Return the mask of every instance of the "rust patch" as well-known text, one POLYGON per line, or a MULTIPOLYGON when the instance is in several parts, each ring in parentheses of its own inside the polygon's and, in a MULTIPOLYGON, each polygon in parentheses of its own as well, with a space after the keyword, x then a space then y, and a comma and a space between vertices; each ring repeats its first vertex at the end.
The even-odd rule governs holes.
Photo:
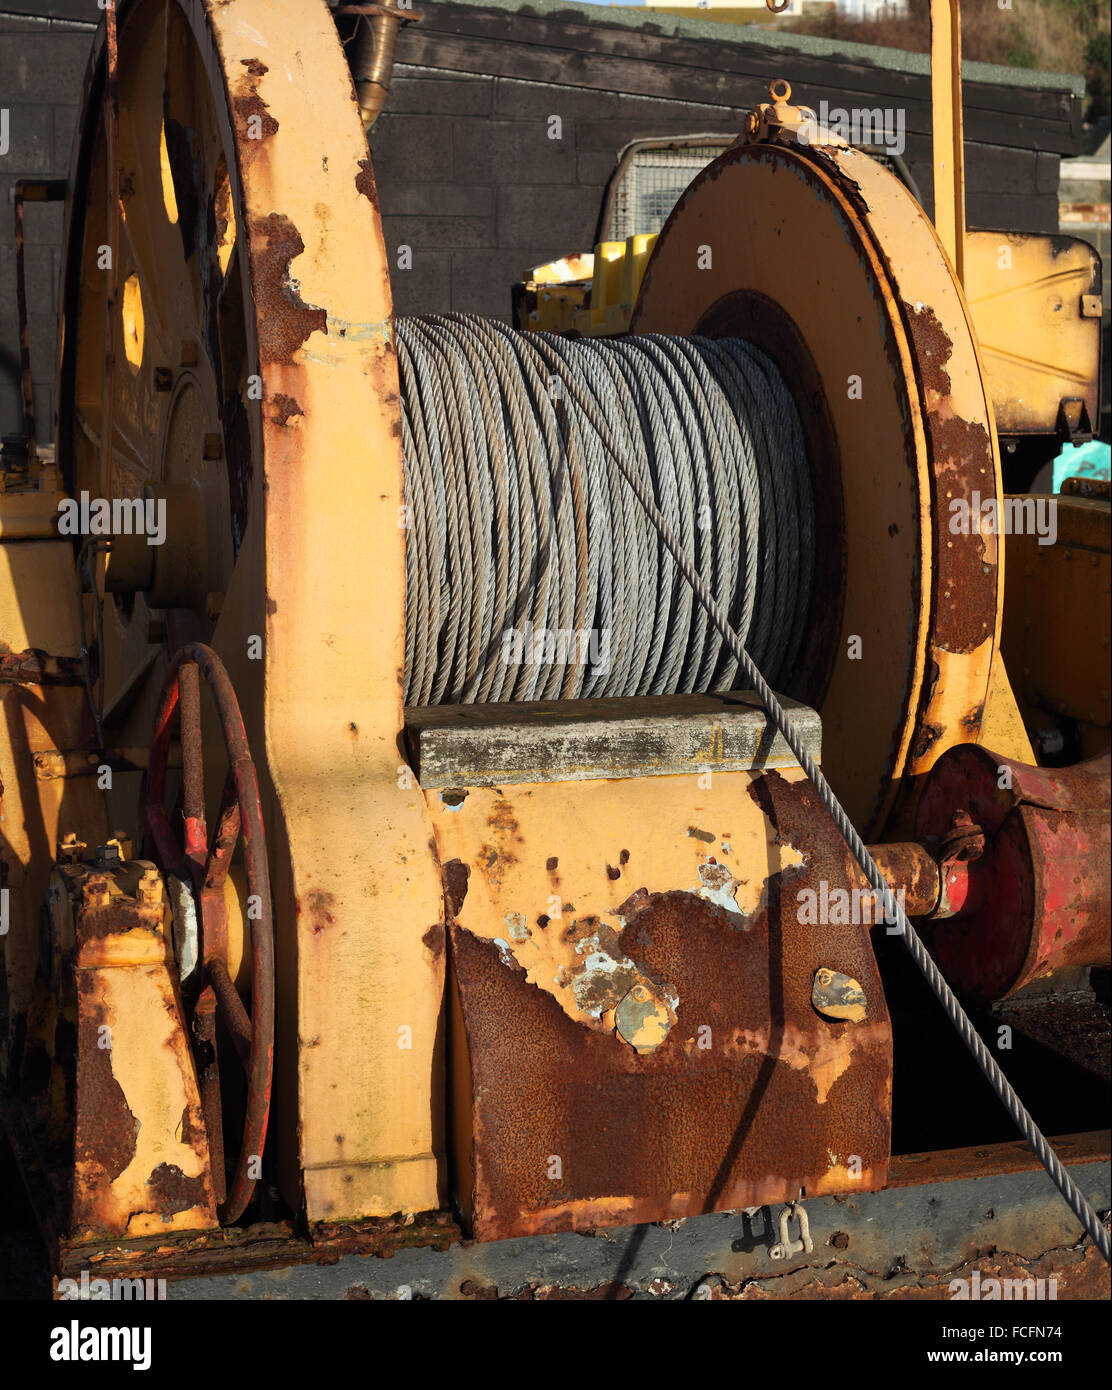
MULTIPOLYGON (((318 934, 335 923, 336 919, 334 915, 335 899, 333 894, 324 890, 313 890, 307 892, 306 905, 310 920, 313 934, 318 934)), ((299 899, 296 905, 299 915, 302 909, 299 899)))
POLYGON ((939 726, 922 723, 917 726, 912 748, 912 752, 915 759, 920 759, 925 757, 933 746, 943 736, 943 729, 939 726))
POLYGON ((446 916, 452 920, 457 917, 465 900, 470 873, 470 867, 458 858, 445 864, 442 873, 444 888, 446 916))
POLYGON ((437 962, 444 956, 446 941, 446 930, 443 923, 436 923, 427 930, 422 937, 422 943, 433 956, 437 962))
POLYGON ((290 264, 306 249, 302 237, 289 219, 279 213, 271 213, 266 218, 256 219, 251 223, 252 286, 256 303, 260 359, 262 363, 293 364, 294 355, 314 332, 327 332, 327 315, 324 309, 306 305, 301 299, 289 274, 290 264))
POLYGON ((270 114, 268 108, 252 85, 247 84, 246 89, 232 96, 232 102, 241 148, 245 145, 248 150, 276 134, 280 125, 270 114))
POLYGON ((161 1163, 153 1170, 147 1183, 152 1195, 155 1210, 164 1217, 197 1206, 206 1206, 208 1201, 204 1172, 194 1177, 187 1177, 181 1169, 173 1164, 161 1163))
POLYGON ((355 185, 358 192, 369 200, 377 212, 379 208, 376 186, 372 164, 369 158, 359 160, 359 171, 355 179, 355 185))
POLYGON ((546 860, 546 870, 550 873, 555 873, 558 868, 558 857, 552 856, 546 860))
POLYGON ((488 817, 487 824, 494 833, 492 843, 483 844, 480 851, 481 859, 488 872, 494 871, 498 863, 512 864, 518 862, 513 846, 525 844, 510 803, 502 798, 494 803, 492 814, 488 817))
MULTIPOLYGON (((932 308, 902 305, 915 351, 919 383, 923 394, 932 466, 935 535, 946 538, 953 536, 954 502, 964 502, 974 516, 974 492, 983 500, 996 496, 995 470, 991 440, 985 426, 955 414, 951 398, 951 380, 947 368, 954 348, 932 308)), ((998 575, 996 542, 976 533, 963 535, 941 551, 933 582, 933 644, 956 655, 972 652, 994 633, 998 575)))
MULTIPOLYGON (((933 636, 934 645, 952 653, 970 653, 994 634, 999 538, 975 535, 958 535, 935 570, 935 616, 933 636)), ((996 496, 990 436, 983 427, 955 416, 932 412, 928 421, 935 465, 934 472, 936 491, 934 502, 936 536, 951 538, 954 500, 962 499, 972 511, 975 491, 982 501, 996 496)))
POLYGON ((510 803, 504 800, 500 800, 494 803, 493 813, 488 819, 488 825, 493 829, 506 831, 512 834, 516 834, 520 827, 514 816, 510 803))
POLYGON ((77 1185, 84 1186, 92 1178, 92 1186, 100 1186, 95 1176, 102 1172, 110 1183, 118 1179, 135 1157, 139 1125, 113 1072, 111 1047, 99 1046, 102 1038, 101 1027, 111 1027, 100 1002, 83 995, 79 1002, 78 1053, 82 1063, 78 1081, 79 1103, 75 1137, 75 1164, 77 1185))
MULTIPOLYGON (((886 1300, 954 1300, 953 1280, 964 1280, 967 1290, 976 1284, 979 1298, 1001 1299, 1004 1281, 1043 1281, 1042 1298, 1060 1300, 1107 1300, 1109 1296, 1109 1268, 1095 1248, 1088 1244, 1083 1251, 1057 1248, 1032 1259, 1012 1253, 981 1254, 955 1268, 941 1272, 912 1270, 900 1264, 893 1270, 881 1271, 835 1262, 820 1270, 811 1265, 777 1276, 763 1275, 733 1285, 724 1283, 713 1286, 708 1297, 716 1301, 802 1300, 863 1301, 886 1300)), ((843 1249, 833 1237, 829 1243, 843 1249)), ((1038 1282, 1029 1296, 1037 1295, 1038 1282)))
POLYGON ((259 60, 255 58, 241 59, 241 63, 247 70, 250 75, 256 77, 260 77, 266 74, 270 69, 259 60))
POLYGON ((183 1109, 180 1125, 180 1137, 183 1144, 187 1146, 196 1148, 205 1137, 202 1131, 194 1124, 191 1106, 188 1102, 183 1109))
POLYGON ((953 347, 952 342, 943 329, 933 309, 928 306, 918 308, 906 302, 903 306, 917 351, 917 362, 922 388, 927 392, 932 392, 941 397, 950 396, 951 382, 946 367, 952 354, 953 347))
POLYGON ((298 402, 288 395, 281 393, 276 393, 270 398, 273 408, 271 417, 278 426, 286 426, 289 420, 294 416, 303 416, 304 413, 298 402))
MULTIPOLYGON (((775 846, 770 852, 768 893, 745 934, 735 930, 736 914, 682 891, 650 895, 641 888, 619 910, 626 923, 608 950, 617 970, 666 984, 678 997, 674 1025, 660 1044, 642 1055, 615 1034, 574 1021, 551 995, 509 970, 497 947, 450 923, 452 950, 467 1031, 472 1102, 474 1234, 487 1239, 660 1220, 786 1200, 806 1185, 808 1193, 873 1190, 886 1180, 890 1136, 892 1032, 867 928, 800 928, 797 890, 823 881, 854 887, 846 846, 810 786, 770 774, 748 791, 771 819, 783 844, 808 846, 807 863, 779 872, 775 846), (823 965, 859 980, 868 1001, 868 1019, 856 1025, 822 1019, 811 1008, 812 974, 823 965), (848 1171, 851 1154, 862 1162, 860 1178, 848 1171)), ((574 921, 564 934, 574 942, 602 932, 596 919, 574 921)), ((604 1009, 614 994, 602 980, 583 982, 605 995, 596 1001, 604 1009)))
POLYGON ((0 643, 0 686, 7 684, 36 685, 82 685, 84 680, 80 658, 64 656, 53 656, 40 649, 31 649, 18 653, 13 652, 6 644, 0 643))

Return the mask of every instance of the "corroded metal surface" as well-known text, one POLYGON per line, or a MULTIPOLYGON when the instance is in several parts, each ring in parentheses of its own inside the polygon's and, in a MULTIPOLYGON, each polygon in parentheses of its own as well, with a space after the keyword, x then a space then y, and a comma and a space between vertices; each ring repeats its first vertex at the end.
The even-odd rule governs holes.
POLYGON ((952 828, 957 807, 984 829, 985 852, 968 864, 952 864, 947 876, 958 896, 953 916, 932 926, 929 944, 947 978, 964 993, 979 1000, 998 1000, 1062 967, 1109 963, 1109 902, 1112 898, 1112 868, 1110 864, 1110 763, 1108 754, 1066 770, 1031 767, 1005 760, 981 748, 953 749, 938 763, 927 784, 919 809, 918 832, 926 841, 942 839, 952 828))
MULTIPOLYGON (((1075 1265, 1102 1265, 1087 1241, 1077 1248, 1079 1227, 1024 1145, 1012 1142, 973 1150, 930 1152, 893 1161, 893 1170, 927 1174, 921 1184, 850 1197, 807 1199, 814 1249, 811 1257, 774 1262, 769 1255, 778 1209, 713 1214, 655 1225, 598 1229, 590 1236, 568 1233, 481 1244, 463 1239, 446 1212, 365 1224, 357 1230, 319 1227, 311 1244, 286 1225, 264 1223, 255 1228, 72 1249, 65 1254, 58 1273, 72 1278, 91 1265, 104 1276, 166 1277, 170 1299, 520 1299, 573 1297, 660 1299, 705 1298, 711 1289, 756 1281, 789 1295, 796 1282, 855 1283, 884 1294, 932 1284, 993 1249, 1033 1260, 1047 1256, 1047 1275, 1058 1274, 1060 1299, 1069 1296, 1075 1265)), ((1089 1199, 1102 1209, 1109 1204, 1107 1134, 1073 1136, 1052 1141, 1089 1199)))
MULTIPOLYGON (((422 940, 442 916, 440 880, 419 791, 398 784, 405 590, 401 433, 388 268, 372 173, 348 65, 324 0, 138 0, 121 9, 119 35, 119 151, 124 209, 121 278, 137 275, 147 313, 145 351, 137 369, 115 372, 109 496, 165 479, 202 489, 204 522, 188 530, 212 561, 211 594, 166 613, 167 649, 148 642, 147 594, 103 603, 106 701, 125 705, 124 745, 137 746, 151 725, 170 653, 199 639, 217 650, 231 674, 256 760, 273 859, 279 1031, 291 1044, 279 1052, 274 1087, 288 1121, 275 1135, 280 1186, 289 1205, 325 1222, 429 1209, 439 1202, 443 961, 422 940), (376 466, 351 474, 349 459, 367 449, 376 466), (353 846, 353 826, 375 826, 353 846), (367 556, 374 555, 375 583, 367 585, 367 556)), ((103 28, 92 61, 68 213, 59 459, 68 483, 97 490, 105 290, 95 251, 107 239, 103 28)), ((210 806, 222 789, 206 784, 210 806)))
MULTIPOLYGON (((807 862, 771 876, 756 910, 741 915, 686 891, 633 892, 621 906, 606 953, 618 968, 602 974, 606 994, 578 1001, 599 1011, 601 1026, 586 1026, 569 1015, 542 982, 532 984, 511 952, 452 921, 450 931, 473 1114, 472 1172, 461 1173, 461 1200, 480 1239, 681 1217, 700 1212, 790 1199, 800 1192, 867 1191, 885 1182, 888 1156, 891 1073, 891 1030, 866 927, 800 927, 797 894, 825 882, 850 884, 847 850, 808 786, 773 773, 751 781, 748 798, 767 816, 783 846, 806 845, 807 862), (651 982, 671 1003, 676 1021, 647 1055, 605 1028, 605 1013, 636 978, 651 982), (828 965, 859 982, 869 1003, 860 1023, 823 1019, 811 1006, 813 974, 828 965), (630 979, 614 979, 625 963, 630 979)), ((539 927, 601 942, 598 920, 539 927)), ((643 871, 630 864, 622 878, 632 889, 643 871)))
MULTIPOLYGON (((938 903, 941 888, 937 861, 925 847, 914 842, 872 845, 869 851, 885 879, 895 892, 902 890, 904 911, 913 918, 931 915, 938 903)), ((861 885, 868 888, 867 881, 859 874, 861 885)))
POLYGON ((0 648, 0 684, 51 686, 55 685, 80 686, 84 684, 83 664, 80 657, 66 656, 55 656, 42 651, 9 652, 0 648))
POLYGON ((921 498, 922 518, 931 535, 928 576, 930 588, 927 664, 918 707, 908 712, 914 721, 910 752, 900 796, 892 816, 893 827, 909 830, 914 803, 923 777, 940 754, 955 744, 977 742, 991 685, 993 663, 999 644, 1003 589, 1003 551, 999 537, 970 525, 955 526, 955 505, 976 513, 978 499, 993 498, 999 507, 1002 491, 995 424, 968 312, 938 236, 914 199, 888 171, 858 150, 831 149, 829 160, 852 189, 851 198, 867 221, 887 271, 911 343, 916 392, 921 403, 929 462, 929 492, 921 498))
MULTIPOLYGON (((230 1224, 242 1215, 260 1174, 270 1108, 274 1042, 274 954, 270 877, 258 782, 239 705, 224 665, 210 648, 198 643, 184 647, 170 666, 156 721, 149 766, 144 815, 163 870, 191 882, 200 917, 200 950, 205 980, 196 1008, 205 1020, 218 1004, 248 1079, 242 1139, 229 1190, 221 1208, 222 1220, 230 1224), (250 1019, 228 975, 224 886, 233 853, 242 835, 246 866, 252 948, 250 1019), (228 763, 218 824, 210 839, 205 819, 199 676, 213 690, 228 763), (174 711, 181 704, 184 798, 184 844, 179 844, 163 807, 167 757, 174 711)), ((206 1112, 214 1139, 219 1126, 218 1082, 205 1074, 206 1112)), ((200 1042, 214 1068, 211 1032, 206 1021, 200 1042)))
POLYGON ((113 869, 77 864, 56 871, 50 895, 55 957, 51 983, 58 1013, 51 1049, 51 1110, 47 1134, 66 1131, 68 1111, 72 1122, 71 1189, 64 1228, 73 1242, 203 1229, 215 1225, 216 1214, 205 1129, 168 945, 163 928, 164 905, 160 881, 153 866, 139 862, 113 869), (72 1034, 67 1026, 72 999, 72 1034))

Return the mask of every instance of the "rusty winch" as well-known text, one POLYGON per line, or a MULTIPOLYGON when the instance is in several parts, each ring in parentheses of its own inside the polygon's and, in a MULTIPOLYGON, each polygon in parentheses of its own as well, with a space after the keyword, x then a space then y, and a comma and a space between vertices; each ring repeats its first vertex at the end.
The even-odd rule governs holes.
POLYGON ((1097 730, 1076 767, 1040 768, 1002 657, 1005 539, 991 526, 954 527, 955 504, 1005 503, 995 399, 954 259, 910 192, 869 155, 810 133, 785 84, 686 192, 646 258, 619 334, 533 332, 458 316, 396 319, 372 166, 344 52, 324 0, 131 0, 101 29, 68 199, 56 456, 0 495, 9 561, 4 639, 12 653, 49 653, 30 676, 13 677, 0 763, 8 807, 7 1090, 21 1145, 48 1174, 59 1251, 122 1250, 153 1235, 174 1243, 285 1212, 315 1237, 451 1211, 480 1240, 656 1221, 884 1188, 892 1161, 893 1027, 874 942, 916 922, 949 984, 965 1001, 997 1001, 1061 969, 1108 963, 1109 762, 1097 730))

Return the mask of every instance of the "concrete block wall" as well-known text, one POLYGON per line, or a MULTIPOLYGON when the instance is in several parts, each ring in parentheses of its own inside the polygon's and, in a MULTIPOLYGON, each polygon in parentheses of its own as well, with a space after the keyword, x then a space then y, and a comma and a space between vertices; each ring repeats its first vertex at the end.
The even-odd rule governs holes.
MULTIPOLYGON (((99 11, 95 0, 0 0, 0 111, 7 111, 8 150, 0 156, 0 434, 22 428, 12 189, 18 178, 64 179, 68 176, 72 145, 78 121, 86 66, 99 11)), ((52 437, 59 283, 64 212, 60 204, 24 205, 25 262, 35 408, 40 442, 52 437)))

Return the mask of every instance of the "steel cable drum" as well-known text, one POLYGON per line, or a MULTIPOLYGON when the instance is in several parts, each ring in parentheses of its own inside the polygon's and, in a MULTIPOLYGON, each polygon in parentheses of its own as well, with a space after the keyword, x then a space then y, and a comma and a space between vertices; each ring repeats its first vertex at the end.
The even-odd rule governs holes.
POLYGON ((595 340, 524 334, 476 316, 398 318, 396 325, 402 400, 407 546, 405 700, 408 705, 619 697, 729 690, 738 665, 698 604, 629 488, 609 465, 597 433, 571 398, 570 385, 588 393, 685 546, 685 550, 776 689, 789 687, 802 644, 814 577, 814 513, 806 449, 794 402, 777 368, 763 352, 742 340, 653 336, 595 340))

